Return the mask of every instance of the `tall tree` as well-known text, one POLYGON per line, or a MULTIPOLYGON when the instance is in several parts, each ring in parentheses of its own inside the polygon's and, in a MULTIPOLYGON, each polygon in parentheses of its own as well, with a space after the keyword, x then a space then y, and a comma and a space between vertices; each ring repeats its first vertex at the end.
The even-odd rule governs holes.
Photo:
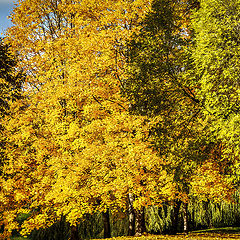
MULTIPOLYGON (((189 29, 190 19, 190 11, 193 6, 193 1, 183 1, 157 0, 152 2, 152 10, 145 18, 142 25, 142 31, 130 43, 129 59, 130 69, 130 76, 124 85, 126 94, 130 99, 132 112, 146 116, 156 116, 159 120, 150 132, 155 138, 154 143, 156 148, 165 160, 168 166, 167 168, 169 173, 174 173, 174 177, 178 187, 178 192, 174 205, 177 209, 180 201, 187 201, 187 196, 189 192, 189 185, 190 177, 196 166, 196 159, 200 158, 199 145, 204 144, 199 131, 200 127, 198 122, 198 118, 201 108, 199 101, 195 95, 195 87, 184 74, 185 71, 188 67, 188 57, 187 50, 191 42, 189 29)), ((176 229, 176 225, 172 228, 176 229)))
POLYGON ((97 2, 88 0, 80 2, 76 1, 45 1, 37 0, 33 2, 21 1, 12 16, 15 26, 9 30, 8 40, 12 43, 12 49, 18 51, 21 64, 28 74, 28 87, 25 100, 26 110, 22 112, 22 105, 20 101, 11 105, 16 114, 14 118, 10 118, 6 127, 6 134, 9 139, 8 149, 9 161, 3 171, 12 178, 0 180, 3 186, 0 200, 6 209, 11 205, 11 212, 4 211, 12 218, 3 217, 7 230, 11 231, 16 225, 13 218, 20 212, 30 212, 30 216, 22 226, 22 234, 27 234, 36 228, 47 227, 63 215, 72 226, 86 214, 97 211, 105 212, 109 209, 114 212, 126 207, 128 193, 133 193, 135 197, 133 207, 140 210, 143 206, 173 198, 174 186, 171 176, 162 168, 162 160, 151 146, 150 126, 155 123, 155 118, 131 115, 128 110, 129 102, 121 93, 122 80, 125 75, 126 61, 124 45, 134 32, 139 30, 138 26, 149 7, 149 1, 105 1, 97 2))
MULTIPOLYGON (((227 198, 232 194, 231 185, 223 174, 227 167, 221 159, 222 155, 221 151, 217 151, 217 148, 221 147, 221 142, 213 138, 209 138, 208 123, 205 119, 204 114, 206 110, 205 105, 203 104, 201 96, 196 94, 200 84, 197 79, 190 75, 196 76, 197 71, 192 56, 191 48, 197 54, 198 50, 195 46, 193 37, 195 33, 191 26, 191 15, 193 10, 201 8, 198 1, 183 1, 157 0, 152 2, 152 10, 146 17, 141 25, 142 29, 129 44, 130 48, 129 54, 130 76, 125 83, 125 91, 131 102, 131 110, 135 113, 146 116, 158 116, 158 121, 155 127, 152 128, 151 133, 155 137, 154 141, 156 149, 169 165, 165 168, 174 175, 174 179, 178 187, 178 191, 174 205, 176 208, 175 212, 178 213, 179 201, 184 202, 184 229, 188 232, 187 219, 187 203, 190 197, 198 195, 196 186, 199 186, 198 176, 200 170, 205 175, 206 166, 213 164, 215 168, 211 173, 214 180, 218 179, 216 187, 209 184, 209 181, 205 178, 204 190, 208 197, 227 198), (221 187, 221 193, 217 190, 221 187), (211 185, 211 191, 208 190, 211 185)), ((199 12, 197 16, 201 16, 201 12, 199 12)), ((198 25, 201 22, 196 19, 198 25)), ((177 223, 173 218, 173 223, 177 223)), ((204 39, 207 36, 203 34, 204 39)), ((175 230, 178 228, 173 226, 175 230)))

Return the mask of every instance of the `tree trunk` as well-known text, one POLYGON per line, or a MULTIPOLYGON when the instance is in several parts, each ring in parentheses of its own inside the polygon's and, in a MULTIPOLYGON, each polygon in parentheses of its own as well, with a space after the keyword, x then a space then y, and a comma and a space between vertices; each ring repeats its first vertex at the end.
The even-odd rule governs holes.
POLYGON ((129 210, 128 208, 129 214, 129 223, 128 236, 134 236, 135 234, 135 214, 133 206, 134 197, 135 196, 131 193, 128 194, 129 202, 129 210))
POLYGON ((173 210, 172 223, 171 233, 174 234, 178 233, 177 232, 178 225, 179 213, 180 208, 181 204, 181 201, 180 200, 176 200, 175 203, 173 210))
POLYGON ((187 209, 188 205, 187 203, 183 203, 183 216, 184 230, 183 228, 184 232, 184 233, 188 234, 189 229, 188 222, 188 213, 187 209))
POLYGON ((135 210, 135 236, 141 236, 145 231, 146 233, 145 220, 144 207, 140 207, 142 208, 139 210, 135 210))
POLYGON ((77 226, 71 226, 71 229, 70 240, 80 240, 78 233, 78 229, 77 226))
POLYGON ((203 206, 205 211, 205 217, 207 225, 208 228, 212 228, 213 227, 212 220, 212 215, 210 207, 210 202, 209 200, 205 202, 203 202, 203 206))
POLYGON ((102 216, 104 228, 104 238, 111 238, 110 222, 109 211, 109 209, 107 209, 107 211, 102 213, 102 216))

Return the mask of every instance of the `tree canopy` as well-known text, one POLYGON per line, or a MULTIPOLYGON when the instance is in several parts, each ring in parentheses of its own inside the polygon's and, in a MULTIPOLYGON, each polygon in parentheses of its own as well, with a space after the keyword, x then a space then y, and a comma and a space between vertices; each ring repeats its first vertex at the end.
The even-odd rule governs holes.
POLYGON ((1 103, 1 112, 4 116, 3 131, 5 140, 3 154, 5 160, 2 167, 0 201, 0 223, 4 229, 1 238, 7 238, 15 228, 23 235, 29 234, 32 230, 50 226, 63 216, 73 227, 87 214, 110 211, 116 213, 128 210, 129 194, 134 196, 133 207, 137 211, 149 205, 160 206, 164 203, 175 204, 180 201, 186 205, 193 197, 203 201, 212 200, 218 202, 231 199, 237 182, 232 176, 239 163, 239 89, 238 58, 239 2, 233 0, 228 3, 221 0, 178 0, 133 0, 84 1, 62 0, 20 0, 11 15, 13 26, 9 29, 6 41, 8 47, 3 46, 0 57, 1 103), (20 225, 16 220, 19 213, 28 213, 28 218, 20 225), (25 75, 24 82, 19 76, 19 69, 23 69, 25 75), (16 66, 11 56, 17 56, 16 66), (22 98, 18 97, 22 86, 22 98))

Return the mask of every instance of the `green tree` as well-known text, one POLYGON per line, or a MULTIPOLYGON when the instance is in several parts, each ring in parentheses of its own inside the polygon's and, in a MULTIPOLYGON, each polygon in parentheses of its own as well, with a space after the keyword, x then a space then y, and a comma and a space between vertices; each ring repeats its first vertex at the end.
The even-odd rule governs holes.
MULTIPOLYGON (((178 192, 176 195, 175 210, 176 214, 173 214, 174 230, 176 231, 177 218, 179 206, 179 200, 184 203, 184 230, 187 231, 187 206, 190 196, 198 193, 191 188, 199 185, 199 179, 193 177, 202 173, 211 166, 214 166, 214 171, 207 171, 217 180, 216 189, 213 185, 211 191, 212 197, 219 195, 219 191, 220 186, 225 186, 225 190, 221 190, 221 196, 228 197, 230 193, 228 184, 225 184, 225 178, 220 176, 223 168, 212 162, 220 161, 221 154, 215 154, 217 148, 222 145, 217 140, 213 139, 209 140, 208 126, 203 117, 204 106, 199 95, 195 95, 199 85, 195 78, 196 74, 190 50, 193 45, 193 35, 190 18, 193 9, 199 9, 199 1, 185 1, 155 0, 152 5, 152 11, 146 17, 142 25, 142 31, 130 43, 129 61, 130 65, 130 75, 125 84, 125 92, 131 100, 131 106, 132 112, 149 116, 157 116, 158 122, 152 130, 151 134, 155 136, 154 143, 161 157, 165 160, 168 165, 166 168, 169 173, 174 173, 175 182, 178 187, 178 192)), ((209 179, 205 176, 205 192, 209 190, 209 179)))
POLYGON ((22 72, 17 70, 15 67, 17 63, 16 57, 11 54, 9 50, 9 46, 8 45, 3 43, 3 39, 0 39, 0 110, 1 118, 8 113, 9 107, 9 102, 12 101, 19 99, 22 95, 22 86, 24 78, 22 72))
MULTIPOLYGON (((7 163, 8 159, 6 152, 6 145, 8 140, 4 132, 5 128, 4 127, 4 122, 6 121, 6 117, 11 116, 12 112, 10 108, 11 103, 18 100, 22 98, 23 96, 22 88, 25 77, 22 72, 22 71, 16 68, 17 60, 16 56, 12 55, 9 50, 9 45, 5 44, 1 38, 0 41, 0 178, 4 178, 6 179, 8 178, 7 174, 6 177, 3 172, 4 165, 7 163)), ((1 204, 0 211, 0 215, 2 218, 3 211, 3 207, 1 204)), ((1 223, 0 226, 2 230, 5 226, 1 223)), ((1 196, 1 191, 0 194, 1 196)))
MULTIPOLYGON (((159 121, 152 130, 152 135, 156 136, 154 143, 160 154, 167 163, 169 172, 174 172, 175 177, 175 181, 178 185, 178 198, 183 201, 187 201, 185 195, 188 191, 188 182, 191 174, 193 161, 196 157, 198 151, 195 145, 199 140, 196 129, 197 125, 196 118, 200 111, 199 101, 194 94, 194 90, 182 73, 186 69, 188 61, 186 53, 186 49, 190 44, 188 32, 189 16, 190 10, 193 6, 191 1, 155 0, 152 5, 152 11, 144 20, 141 33, 130 43, 130 53, 129 57, 130 67, 130 76, 126 82, 126 86, 125 90, 132 102, 131 108, 134 113, 150 116, 157 116, 159 121)), ((179 204, 175 203, 176 207, 176 213, 179 204)), ((178 214, 175 214, 176 219, 178 214)))
POLYGON ((240 56, 239 27, 240 27, 240 0, 234 0, 226 1, 220 0, 200 0, 201 6, 199 10, 194 13, 192 23, 194 34, 194 39, 193 56, 195 80, 198 85, 198 89, 197 94, 204 107, 204 115, 209 124, 209 130, 213 137, 222 141, 229 147, 225 149, 230 153, 234 151, 239 156, 240 138, 239 140, 240 128, 240 78, 239 80, 240 66, 239 62, 240 56))
POLYGON ((239 63, 240 51, 239 33, 240 19, 240 0, 234 0, 226 1, 220 0, 200 0, 200 9, 193 14, 192 22, 192 26, 194 34, 194 44, 192 49, 193 71, 194 80, 198 86, 196 90, 198 98, 199 98, 203 107, 203 117, 204 121, 207 125, 206 132, 210 142, 219 141, 222 150, 221 158, 218 164, 221 168, 225 165, 223 172, 227 177, 229 182, 234 181, 238 186, 240 174, 239 169, 240 138, 239 140, 240 130, 240 67, 239 63))

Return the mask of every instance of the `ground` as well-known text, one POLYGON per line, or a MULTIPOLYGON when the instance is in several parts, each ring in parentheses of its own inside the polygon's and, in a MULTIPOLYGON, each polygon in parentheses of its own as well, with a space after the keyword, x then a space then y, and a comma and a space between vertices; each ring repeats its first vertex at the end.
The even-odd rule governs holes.
POLYGON ((240 240, 240 228, 238 227, 230 227, 226 228, 217 228, 191 232, 187 235, 183 234, 171 235, 148 235, 140 237, 125 237, 111 238, 111 240, 188 240, 218 240, 222 239, 227 240, 232 240, 236 239, 240 240))

